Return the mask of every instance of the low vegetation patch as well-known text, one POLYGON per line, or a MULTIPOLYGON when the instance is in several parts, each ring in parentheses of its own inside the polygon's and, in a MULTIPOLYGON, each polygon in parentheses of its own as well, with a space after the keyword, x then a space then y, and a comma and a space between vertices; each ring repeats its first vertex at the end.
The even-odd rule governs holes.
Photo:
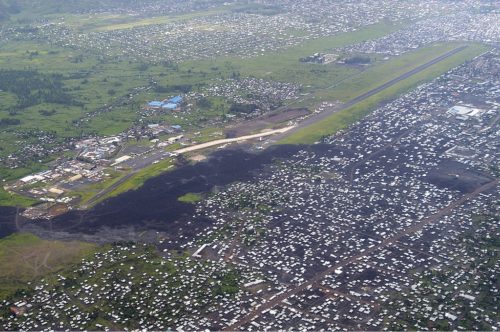
POLYGON ((184 195, 179 197, 178 196, 178 201, 185 203, 188 203, 193 204, 202 200, 202 196, 200 194, 194 193, 188 193, 184 195))
POLYGON ((67 242, 59 241, 52 241, 44 240, 30 233, 16 233, 0 240, 0 298, 7 296, 19 288, 23 288, 27 282, 37 279, 49 273, 55 272, 67 267, 77 262, 84 257, 92 253, 95 249, 97 245, 76 241, 67 242))
POLYGON ((487 48, 481 45, 471 45, 462 51, 406 79, 350 107, 332 115, 323 120, 304 128, 280 141, 281 144, 310 144, 315 142, 326 136, 334 134, 339 131, 360 120, 378 106, 383 103, 393 99, 402 93, 426 81, 433 79, 438 76, 485 51, 487 48))

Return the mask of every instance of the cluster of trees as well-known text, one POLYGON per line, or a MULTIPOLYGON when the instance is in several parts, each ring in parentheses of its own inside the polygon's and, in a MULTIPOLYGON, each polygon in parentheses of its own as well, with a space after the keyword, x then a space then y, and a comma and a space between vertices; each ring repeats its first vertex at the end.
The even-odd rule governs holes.
POLYGON ((347 64, 367 64, 371 62, 371 61, 370 57, 366 56, 362 56, 358 55, 359 56, 354 56, 346 59, 343 61, 347 64))
POLYGON ((55 114, 56 114, 56 110, 54 109, 50 110, 51 111, 47 110, 39 110, 39 114, 45 116, 51 116, 55 114))
POLYGON ((179 93, 179 92, 183 93, 187 93, 191 91, 192 89, 192 85, 188 84, 179 84, 175 85, 169 85, 167 86, 157 85, 154 90, 158 93, 179 93))
POLYGON ((83 104, 78 102, 71 96, 65 92, 63 85, 63 76, 59 74, 53 74, 49 75, 43 74, 30 70, 0 70, 0 90, 11 92, 17 96, 18 100, 17 108, 22 109, 43 103, 52 103, 73 106, 83 106, 83 104))
POLYGON ((15 0, 0 0, 0 21, 9 19, 10 15, 19 13, 21 10, 20 4, 15 0))
POLYGON ((239 291, 240 287, 240 283, 241 275, 238 270, 231 270, 223 275, 218 285, 214 287, 212 291, 214 295, 223 295, 228 294, 230 295, 235 294, 239 291))
POLYGON ((12 118, 3 118, 1 119, 0 120, 0 127, 6 126, 17 125, 18 125, 22 122, 18 119, 12 118))
POLYGON ((258 106, 254 104, 247 104, 233 103, 230 108, 229 111, 231 113, 243 113, 248 114, 253 112, 257 110, 258 108, 258 106))
POLYGON ((205 109, 210 109, 212 107, 212 103, 209 99, 205 97, 200 97, 202 98, 198 99, 196 103, 198 107, 205 109))
POLYGON ((253 15, 271 16, 278 15, 284 12, 284 10, 282 6, 278 5, 271 5, 251 4, 246 4, 248 5, 239 6, 234 9, 233 8, 233 12, 240 13, 255 14, 253 15))

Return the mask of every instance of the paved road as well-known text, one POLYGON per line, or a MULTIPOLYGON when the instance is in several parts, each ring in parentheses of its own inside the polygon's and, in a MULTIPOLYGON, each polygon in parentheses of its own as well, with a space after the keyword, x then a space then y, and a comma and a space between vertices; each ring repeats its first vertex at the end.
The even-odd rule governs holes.
POLYGON ((349 264, 367 256, 385 247, 398 241, 405 236, 415 233, 423 229, 424 227, 437 221, 442 217, 467 201, 478 196, 482 193, 498 186, 500 180, 494 180, 480 187, 473 192, 463 196, 437 212, 388 238, 384 239, 381 243, 358 254, 350 257, 313 276, 313 277, 299 285, 275 297, 252 310, 245 316, 225 329, 227 331, 234 331, 243 325, 250 323, 253 319, 261 315, 265 310, 270 309, 279 304, 293 295, 297 294, 302 291, 306 290, 308 286, 312 286, 319 282, 327 276, 334 274, 335 270, 344 267, 349 264))
POLYGON ((226 144, 230 143, 243 141, 251 139, 259 138, 273 135, 277 134, 281 134, 285 133, 294 128, 293 126, 283 128, 269 131, 262 133, 250 135, 243 136, 235 138, 223 139, 216 140, 205 143, 192 146, 180 149, 173 151, 173 153, 181 154, 195 151, 204 149, 209 147, 226 144))
MULTIPOLYGON (((149 154, 132 159, 122 164, 130 167, 134 170, 110 186, 102 190, 88 201, 86 205, 92 205, 100 199, 117 188, 123 183, 129 179, 141 169, 165 158, 170 158, 171 154, 162 150, 158 150, 149 154)), ((243 136, 235 138, 215 140, 209 142, 187 147, 173 151, 172 154, 181 154, 195 151, 205 149, 210 147, 253 139, 283 133, 293 128, 293 126, 292 126, 257 134, 243 136)))
POLYGON ((90 199, 89 200, 85 205, 90 206, 97 202, 100 199, 117 188, 123 183, 133 176, 133 175, 137 173, 137 171, 132 172, 127 174, 116 182, 101 191, 90 199))
MULTIPOLYGON (((412 76, 453 55, 463 50, 468 46, 460 46, 417 67, 371 90, 356 97, 344 104, 340 108, 336 108, 316 114, 300 122, 297 126, 293 126, 253 135, 249 135, 236 138, 217 140, 201 144, 180 149, 172 152, 179 154, 205 149, 214 146, 274 135, 273 141, 278 141, 306 127, 324 119, 334 113, 348 108, 388 88, 403 80, 412 76)), ((124 163, 126 165, 132 168, 134 171, 126 176, 116 183, 100 192, 87 203, 91 205, 124 182, 139 170, 150 165, 154 162, 164 159, 169 156, 164 150, 157 150, 148 155, 133 159, 124 163)))
POLYGON ((292 126, 288 127, 256 134, 227 139, 221 139, 182 148, 174 151, 168 152, 162 149, 156 149, 140 156, 135 157, 120 164, 120 165, 130 167, 134 172, 151 165, 156 162, 169 158, 174 154, 182 154, 205 149, 210 147, 248 140, 263 137, 265 137, 277 134, 281 134, 293 128, 292 126))
POLYGON ((324 119, 335 113, 351 107, 360 102, 396 84, 401 81, 414 75, 448 58, 453 55, 462 51, 468 46, 460 46, 427 62, 375 88, 352 99, 344 104, 340 107, 336 108, 313 115, 301 122, 294 128, 282 134, 275 137, 274 140, 278 141, 306 127, 324 119))

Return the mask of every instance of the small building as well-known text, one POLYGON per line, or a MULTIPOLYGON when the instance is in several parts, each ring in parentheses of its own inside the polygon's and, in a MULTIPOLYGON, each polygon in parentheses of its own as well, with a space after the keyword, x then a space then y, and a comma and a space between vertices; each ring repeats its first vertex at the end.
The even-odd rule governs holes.
POLYGON ((78 174, 74 176, 70 178, 69 177, 69 182, 74 182, 79 180, 82 179, 83 176, 80 174, 78 174))
POLYGON ((126 155, 121 157, 120 157, 116 159, 115 160, 113 164, 110 166, 114 166, 124 162, 132 158, 131 157, 131 156, 126 155))
POLYGON ((51 188, 50 187, 49 192, 57 195, 61 195, 65 192, 64 191, 55 187, 51 188))

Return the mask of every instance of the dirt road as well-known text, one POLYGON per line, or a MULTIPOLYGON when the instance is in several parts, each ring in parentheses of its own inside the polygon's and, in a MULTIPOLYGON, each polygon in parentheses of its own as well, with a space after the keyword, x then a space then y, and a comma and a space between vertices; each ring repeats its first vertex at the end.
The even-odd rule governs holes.
POLYGON ((262 314, 265 310, 270 309, 292 296, 306 290, 308 286, 311 286, 319 282, 327 276, 333 274, 336 270, 367 256, 398 241, 405 236, 415 233, 421 230, 427 225, 431 224, 439 220, 439 219, 467 201, 478 196, 484 192, 492 189, 500 183, 500 180, 495 180, 480 187, 473 192, 463 196, 439 211, 388 238, 384 239, 381 243, 358 254, 350 257, 321 272, 299 285, 279 295, 257 307, 251 311, 245 316, 225 329, 227 331, 233 331, 246 324, 251 322, 255 318, 262 314))

